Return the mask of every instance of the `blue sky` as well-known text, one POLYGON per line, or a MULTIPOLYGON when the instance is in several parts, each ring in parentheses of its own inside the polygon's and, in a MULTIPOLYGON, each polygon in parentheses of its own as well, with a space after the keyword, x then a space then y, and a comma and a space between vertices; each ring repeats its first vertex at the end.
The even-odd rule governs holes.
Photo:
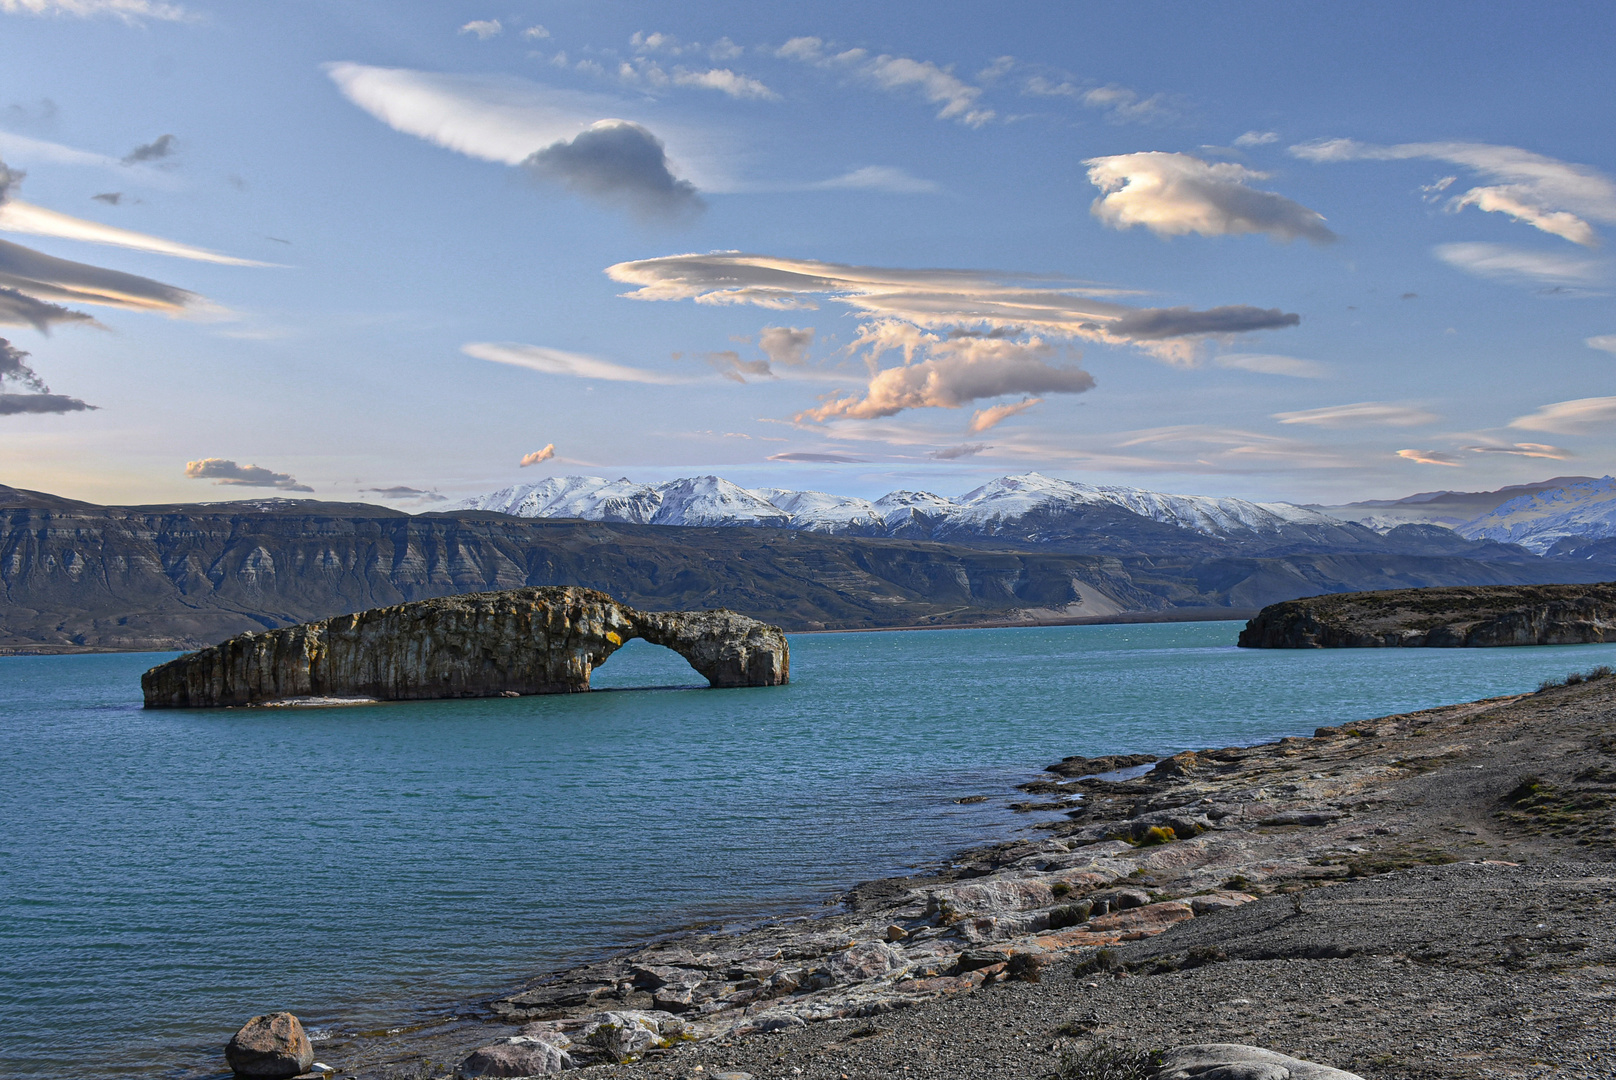
POLYGON ((1022 471, 1191 493, 1327 502, 1611 471, 1616 413, 1614 12, 1609 5, 959 4, 305 3, 0 0, 0 243, 0 482, 102 501, 203 500, 301 491, 410 508, 550 475, 584 472, 652 481, 712 471, 741 483, 874 495, 905 486, 957 494, 992 476, 1022 471))

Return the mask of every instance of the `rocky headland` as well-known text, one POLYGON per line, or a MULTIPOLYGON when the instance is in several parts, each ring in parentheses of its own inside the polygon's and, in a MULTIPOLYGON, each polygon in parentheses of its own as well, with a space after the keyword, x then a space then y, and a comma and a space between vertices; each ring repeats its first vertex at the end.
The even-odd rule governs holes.
POLYGON ((1286 601, 1264 607, 1239 635, 1238 646, 1249 648, 1466 647, 1584 644, 1616 640, 1616 583, 1580 585, 1446 587, 1346 593, 1286 601))
POLYGON ((146 708, 237 706, 301 700, 409 700, 587 692, 592 671, 627 641, 638 637, 680 653, 714 687, 773 686, 789 681, 789 651, 782 630, 729 611, 647 613, 622 605, 603 593, 583 588, 551 587, 468 594, 385 607, 279 629, 241 635, 151 669, 141 677, 146 708))
MULTIPOLYGON (((1139 758, 1063 760, 1012 798, 1013 809, 1054 814, 1021 840, 960 853, 932 874, 860 884, 822 912, 733 934, 695 931, 539 979, 518 991, 404 1035, 335 1036, 319 1052, 358 1077, 504 1076, 583 1069, 581 1076, 664 1078, 1101 1077, 1096 1061, 1138 1061, 1148 1052, 1190 1043, 1247 1043, 1375 1080, 1610 1076, 1616 1041, 1608 1022, 1616 983, 1616 679, 1601 675, 1539 691, 1343 725, 1269 744, 1178 753, 1137 776, 1139 758)), ((1306 1076, 1276 1070, 1226 1075, 1306 1076)))

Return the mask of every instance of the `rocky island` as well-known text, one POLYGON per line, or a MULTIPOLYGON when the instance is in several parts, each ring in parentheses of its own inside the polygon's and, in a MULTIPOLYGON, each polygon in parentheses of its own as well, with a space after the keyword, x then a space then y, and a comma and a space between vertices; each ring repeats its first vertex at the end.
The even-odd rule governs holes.
POLYGON ((1245 648, 1435 647, 1476 647, 1581 644, 1616 641, 1616 583, 1579 585, 1442 587, 1334 594, 1281 602, 1264 607, 1239 635, 1238 645, 1245 648))
POLYGON ((243 634, 148 670, 141 679, 146 708, 237 706, 301 699, 410 700, 588 692, 591 672, 627 641, 637 638, 677 651, 714 687, 775 686, 789 681, 789 650, 782 630, 727 610, 649 614, 620 604, 604 593, 577 587, 536 587, 423 600, 256 633, 243 634))

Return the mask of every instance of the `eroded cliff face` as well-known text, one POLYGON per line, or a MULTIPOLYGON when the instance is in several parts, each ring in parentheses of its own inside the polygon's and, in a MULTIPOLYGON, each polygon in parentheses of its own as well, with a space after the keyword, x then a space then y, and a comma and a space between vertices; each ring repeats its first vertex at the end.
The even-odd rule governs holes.
POLYGON ((1238 645, 1250 648, 1423 647, 1481 647, 1599 643, 1616 640, 1616 583, 1511 587, 1438 588, 1340 594, 1284 602, 1264 608, 1239 635, 1238 645))
POLYGON ((626 641, 639 637, 681 653, 715 687, 781 685, 789 679, 789 658, 783 631, 733 612, 641 613, 596 590, 572 587, 538 587, 446 597, 375 609, 265 632, 244 634, 149 670, 141 679, 147 708, 230 706, 309 697, 403 700, 587 692, 591 673, 626 641))

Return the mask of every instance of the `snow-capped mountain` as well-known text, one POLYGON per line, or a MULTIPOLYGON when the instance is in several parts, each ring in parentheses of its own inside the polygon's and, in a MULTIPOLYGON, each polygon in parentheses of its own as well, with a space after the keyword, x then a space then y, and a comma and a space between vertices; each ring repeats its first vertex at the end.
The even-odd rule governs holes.
POLYGON ((1616 536, 1616 478, 1608 476, 1512 498, 1490 512, 1457 527, 1456 531, 1469 539, 1486 539, 1518 544, 1537 554, 1545 553, 1560 540, 1577 537, 1599 539, 1616 536))
POLYGON ((770 526, 839 534, 905 536, 1004 535, 1024 530, 1030 520, 1045 524, 1086 508, 1109 508, 1208 536, 1224 538, 1278 537, 1356 539, 1360 528, 1323 513, 1287 503, 1257 503, 1239 499, 1166 494, 1133 488, 1089 485, 1030 473, 998 478, 954 500, 927 492, 895 491, 875 501, 811 491, 771 488, 749 491, 713 475, 653 485, 591 477, 553 478, 468 499, 444 509, 491 510, 516 516, 695 526, 770 526))

